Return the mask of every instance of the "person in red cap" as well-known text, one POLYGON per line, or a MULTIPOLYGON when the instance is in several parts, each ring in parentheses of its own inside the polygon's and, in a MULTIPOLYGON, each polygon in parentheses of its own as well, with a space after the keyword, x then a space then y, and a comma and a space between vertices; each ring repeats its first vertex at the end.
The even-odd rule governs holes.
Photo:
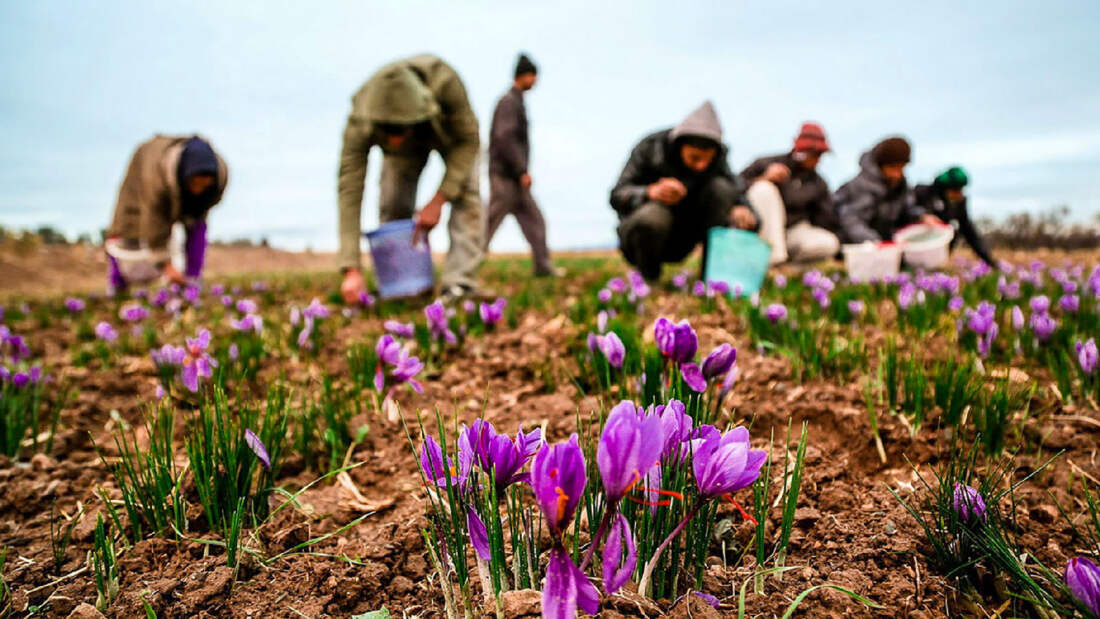
POLYGON ((837 226, 828 185, 816 170, 821 155, 830 150, 824 131, 818 123, 806 122, 802 126, 791 151, 782 154, 758 158, 740 173, 743 184, 748 187, 747 198, 761 218, 760 236, 772 245, 771 263, 776 264, 792 260, 809 261, 825 259, 835 255, 839 249, 839 240, 835 232, 837 226))

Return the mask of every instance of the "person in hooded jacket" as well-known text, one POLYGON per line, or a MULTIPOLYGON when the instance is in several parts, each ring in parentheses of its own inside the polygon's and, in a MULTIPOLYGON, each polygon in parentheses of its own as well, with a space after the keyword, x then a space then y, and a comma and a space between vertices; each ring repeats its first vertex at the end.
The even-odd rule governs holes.
POLYGON ((907 140, 898 136, 883 139, 860 157, 860 172, 836 191, 833 198, 840 221, 841 233, 844 242, 853 243, 891 241, 895 232, 906 225, 920 221, 928 223, 942 223, 916 203, 905 178, 904 169, 910 160, 911 148, 907 140))
POLYGON ((533 88, 537 80, 537 68, 527 55, 521 54, 516 64, 512 87, 500 98, 494 111, 490 134, 489 157, 490 197, 485 244, 487 249, 495 233, 507 215, 513 214, 531 248, 535 276, 555 276, 547 245, 545 220, 531 193, 532 179, 528 169, 529 151, 528 126, 523 94, 533 88))
POLYGON ((991 267, 996 267, 992 254, 969 216, 967 205, 967 198, 963 191, 968 184, 969 178, 964 169, 954 165, 936 176, 931 184, 918 184, 914 189, 914 197, 917 204, 929 213, 954 226, 957 233, 950 242, 953 249, 961 237, 964 238, 981 260, 991 267))
POLYGON ((415 215, 417 238, 424 238, 440 221, 444 204, 452 205, 448 228, 450 245, 443 269, 442 284, 444 298, 455 298, 476 293, 475 275, 483 257, 483 222, 477 168, 479 145, 478 123, 459 75, 451 66, 435 55, 420 55, 396 61, 381 68, 355 93, 343 136, 338 179, 339 231, 340 242, 339 257, 344 275, 341 291, 347 303, 357 302, 366 286, 361 271, 361 213, 369 151, 376 145, 383 151, 378 215, 382 223, 414 217, 417 184, 431 151, 441 154, 446 169, 439 187, 415 215))
POLYGON ((755 229, 758 223, 757 216, 745 199, 738 180, 729 167, 720 123, 712 104, 707 100, 679 125, 647 135, 635 146, 610 195, 610 203, 619 215, 618 235, 622 254, 649 282, 659 279, 663 263, 682 262, 705 238, 710 227, 729 226, 745 229, 755 229))
POLYGON ((748 188, 746 196, 761 218, 760 236, 772 246, 771 263, 778 264, 789 260, 810 261, 830 258, 839 252, 840 243, 835 231, 837 227, 828 183, 815 171, 821 156, 830 150, 823 129, 816 123, 808 122, 803 124, 791 150, 782 154, 758 158, 740 173, 741 180, 748 188))
POLYGON ((224 161, 203 137, 157 135, 139 146, 133 154, 120 187, 111 223, 106 233, 105 249, 108 256, 108 292, 112 294, 125 290, 131 285, 147 283, 161 276, 168 281, 181 284, 199 277, 203 268, 207 243, 207 213, 222 199, 228 180, 228 169, 224 161), (172 262, 169 250, 172 227, 177 223, 183 224, 186 236, 184 246, 184 272, 180 272, 172 262))

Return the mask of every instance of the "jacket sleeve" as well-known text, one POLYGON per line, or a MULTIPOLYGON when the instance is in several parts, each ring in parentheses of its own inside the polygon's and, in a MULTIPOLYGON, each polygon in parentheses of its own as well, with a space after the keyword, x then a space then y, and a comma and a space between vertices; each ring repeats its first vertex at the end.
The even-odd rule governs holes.
POLYGON ((645 176, 647 158, 646 154, 647 146, 644 140, 634 148, 615 185, 610 194, 610 202, 613 208, 619 213, 620 217, 625 217, 646 202, 648 182, 645 176))
POLYGON ((340 266, 344 268, 360 268, 361 240, 361 213, 369 151, 371 146, 369 130, 360 122, 349 117, 344 133, 339 165, 338 183, 339 258, 340 266))
POLYGON ((492 143, 501 145, 498 153, 503 159, 506 166, 516 179, 527 173, 527 154, 522 146, 524 142, 519 134, 521 130, 521 115, 523 111, 517 103, 514 96, 510 95, 501 98, 494 113, 491 130, 491 139, 492 143))
POLYGON ((480 142, 477 119, 469 102, 465 88, 456 73, 444 83, 439 95, 439 102, 441 106, 445 124, 448 128, 452 142, 444 155, 445 171, 439 190, 449 200, 453 200, 461 194, 464 185, 471 174, 477 174, 476 165, 480 142))
POLYGON ((988 265, 995 267, 996 266, 991 253, 970 217, 968 211, 965 201, 960 207, 958 212, 959 226, 959 231, 980 259, 988 265))
POLYGON ((898 222, 904 225, 919 221, 921 217, 929 213, 929 210, 923 205, 918 202, 914 190, 908 190, 903 198, 904 202, 904 206, 902 213, 904 218, 902 222, 898 222))
POLYGON ((818 201, 816 212, 811 216, 811 223, 816 226, 831 231, 835 231, 839 229, 839 224, 834 203, 833 202, 833 197, 822 180, 821 196, 818 201))
POLYGON ((853 196, 843 188, 834 195, 838 214, 840 227, 844 237, 848 242, 855 243, 866 241, 882 241, 881 237, 869 225, 873 215, 874 205, 874 196, 868 192, 853 196))
POLYGON ((740 178, 744 187, 748 187, 765 172, 770 161, 766 158, 758 158, 741 171, 740 178))

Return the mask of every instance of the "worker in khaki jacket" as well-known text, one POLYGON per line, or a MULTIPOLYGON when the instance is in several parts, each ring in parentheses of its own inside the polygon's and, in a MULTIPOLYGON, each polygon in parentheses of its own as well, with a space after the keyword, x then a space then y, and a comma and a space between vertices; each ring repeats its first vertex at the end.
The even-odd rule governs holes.
POLYGON ((182 283, 199 277, 203 267, 207 242, 206 218, 209 210, 221 200, 228 181, 228 169, 224 161, 203 137, 157 135, 139 146, 132 157, 120 188, 111 224, 107 231, 105 247, 108 256, 109 270, 108 293, 113 294, 125 290, 131 285, 147 283, 161 277, 173 283, 182 283), (184 272, 180 272, 170 259, 169 242, 175 223, 182 223, 186 232, 184 272))
POLYGON ((455 70, 435 55, 420 55, 386 64, 355 93, 343 137, 338 180, 340 258, 344 279, 341 290, 346 302, 355 303, 366 286, 361 271, 361 212, 368 155, 372 147, 379 146, 383 152, 379 204, 380 222, 415 218, 418 237, 425 237, 440 221, 445 202, 452 206, 448 227, 450 246, 442 274, 443 296, 451 299, 476 293, 475 274, 483 258, 483 221, 477 171, 479 143, 478 124, 463 84, 455 70), (440 152, 446 168, 442 181, 428 202, 414 214, 418 179, 432 150, 440 152))

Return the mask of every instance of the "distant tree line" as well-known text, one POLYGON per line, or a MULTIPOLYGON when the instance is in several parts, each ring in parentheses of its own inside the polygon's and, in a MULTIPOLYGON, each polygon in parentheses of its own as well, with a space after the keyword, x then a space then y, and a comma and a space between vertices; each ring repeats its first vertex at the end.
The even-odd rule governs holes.
POLYGON ((1067 206, 1060 206, 1036 215, 1025 213, 1011 215, 1001 220, 995 220, 989 216, 981 218, 975 222, 991 247, 1021 249, 1046 248, 1071 250, 1076 249, 1092 249, 1100 247, 1100 213, 1096 214, 1091 222, 1067 223, 1070 210, 1067 206))
MULTIPOLYGON (((0 246, 35 246, 48 245, 52 246, 89 245, 94 243, 91 233, 82 233, 72 241, 63 233, 51 226, 46 225, 31 229, 13 230, 0 225, 0 246)), ((210 245, 229 247, 270 247, 268 237, 262 237, 259 241, 249 238, 242 237, 230 240, 212 240, 210 245)), ((105 237, 105 231, 101 230, 98 235, 98 242, 102 243, 105 237)))

